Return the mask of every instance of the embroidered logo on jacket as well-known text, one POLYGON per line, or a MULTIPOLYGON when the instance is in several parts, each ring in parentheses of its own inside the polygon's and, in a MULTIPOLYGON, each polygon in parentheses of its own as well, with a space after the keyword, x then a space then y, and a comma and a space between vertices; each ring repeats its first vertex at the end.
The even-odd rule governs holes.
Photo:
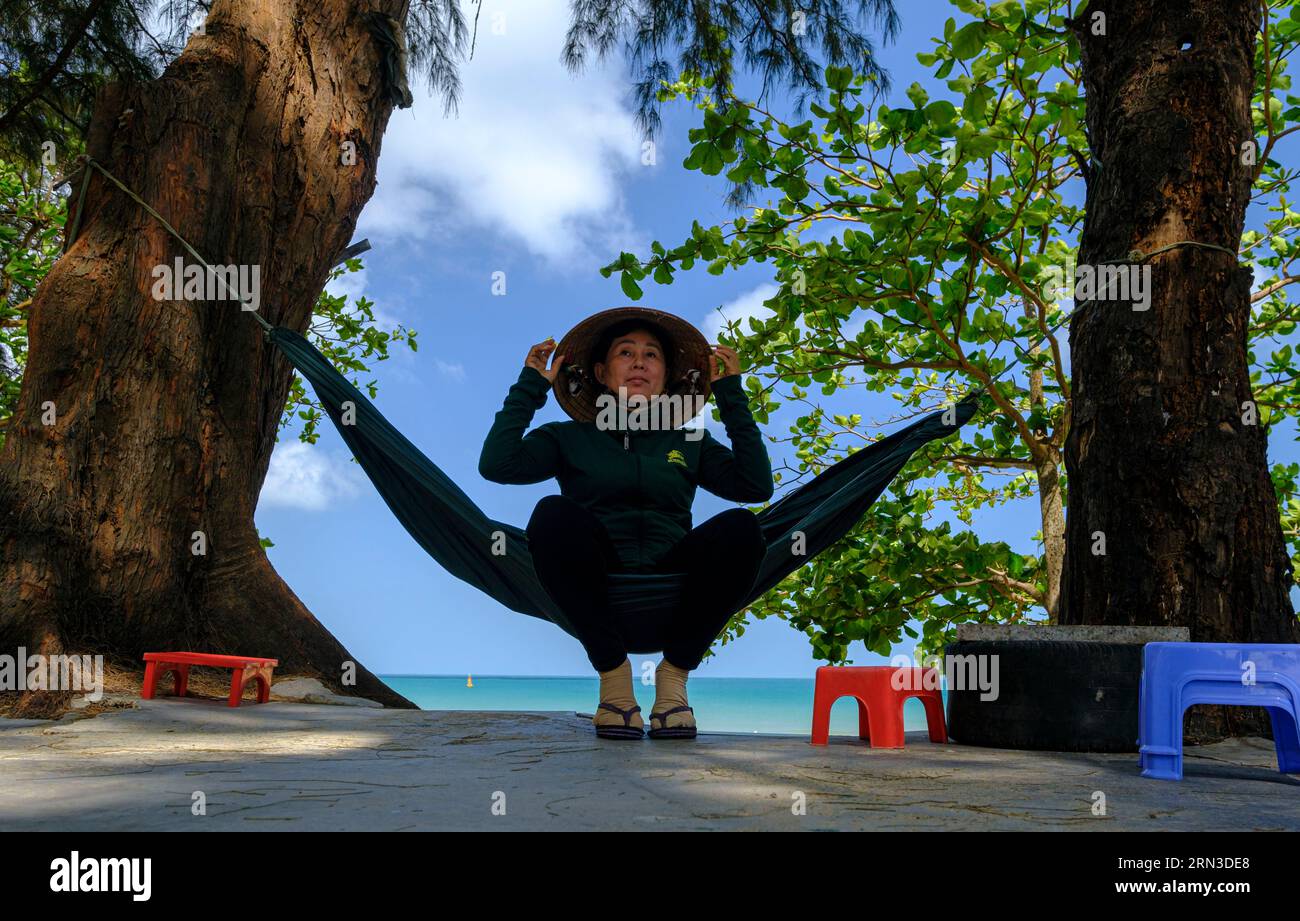
POLYGON ((667 463, 675 463, 685 467, 689 466, 680 450, 673 449, 668 452, 666 456, 667 463))

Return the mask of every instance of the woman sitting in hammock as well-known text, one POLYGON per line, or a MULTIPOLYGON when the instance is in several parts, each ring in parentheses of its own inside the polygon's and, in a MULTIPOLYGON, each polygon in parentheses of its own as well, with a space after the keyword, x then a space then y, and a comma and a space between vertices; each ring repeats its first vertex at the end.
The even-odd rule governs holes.
POLYGON ((681 604, 664 612, 657 629, 663 656, 657 668, 649 735, 653 738, 695 738, 696 724, 686 696, 686 681, 752 586, 767 547, 755 515, 744 507, 728 510, 692 528, 691 509, 697 485, 729 501, 763 503, 773 495, 772 467, 740 382, 738 358, 732 349, 712 346, 687 321, 659 311, 630 307, 601 312, 578 325, 556 346, 552 338, 532 348, 484 443, 479 472, 494 483, 527 484, 557 478, 561 493, 540 500, 526 528, 537 577, 567 620, 559 625, 580 640, 600 679, 600 699, 593 721, 598 737, 642 738, 644 725, 635 699, 627 638, 620 634, 607 606, 607 576, 613 572, 685 573, 681 604), (724 446, 703 429, 688 431, 679 427, 702 407, 712 389, 733 450, 724 446), (561 406, 575 421, 547 423, 523 435, 552 388, 561 406), (689 408, 670 414, 668 422, 649 429, 661 415, 646 408, 678 408, 684 400, 689 408))

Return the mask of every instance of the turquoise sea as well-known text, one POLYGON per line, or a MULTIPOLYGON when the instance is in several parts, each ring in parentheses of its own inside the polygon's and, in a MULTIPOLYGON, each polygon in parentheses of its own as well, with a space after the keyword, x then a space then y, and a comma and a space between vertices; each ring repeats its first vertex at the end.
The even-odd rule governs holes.
MULTIPOLYGON (((598 699, 597 677, 439 676, 380 675, 391 688, 427 710, 563 710, 592 713, 598 699), (467 677, 472 677, 473 687, 467 687, 467 677)), ((687 692, 702 731, 807 735, 810 731, 814 685, 813 679, 691 677, 687 692)), ((842 698, 832 709, 831 734, 857 736, 857 705, 851 698, 842 698)), ((908 731, 925 729, 924 711, 919 701, 911 698, 904 705, 905 726, 908 731)), ((654 687, 636 683, 636 694, 644 715, 648 715, 654 696, 654 687)))

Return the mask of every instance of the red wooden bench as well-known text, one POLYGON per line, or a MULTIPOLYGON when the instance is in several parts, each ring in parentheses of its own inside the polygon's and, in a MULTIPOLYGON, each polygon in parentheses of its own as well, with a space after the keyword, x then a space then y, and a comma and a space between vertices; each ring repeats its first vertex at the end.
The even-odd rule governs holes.
POLYGON ((258 704, 269 700, 273 669, 278 663, 277 659, 185 652, 144 653, 146 669, 142 693, 142 699, 154 699, 157 681, 169 672, 173 674, 175 695, 182 698, 186 694, 190 669, 193 665, 232 669, 232 676, 228 705, 238 708, 245 686, 255 680, 258 684, 258 704))

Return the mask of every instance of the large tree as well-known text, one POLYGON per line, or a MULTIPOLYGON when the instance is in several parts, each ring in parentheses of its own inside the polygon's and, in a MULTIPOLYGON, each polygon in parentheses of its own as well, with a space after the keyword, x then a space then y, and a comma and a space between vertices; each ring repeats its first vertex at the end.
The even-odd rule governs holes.
MULTIPOLYGON (((130 658, 149 648, 190 647, 277 655, 290 668, 313 669, 337 682, 348 655, 272 570, 253 526, 253 512, 290 386, 290 369, 236 302, 153 298, 151 267, 169 264, 179 251, 161 224, 92 170, 77 178, 88 185, 76 238, 37 291, 30 309, 28 365, 0 467, 0 624, 7 648, 24 644, 33 652, 104 652, 130 658)), ((380 75, 380 51, 364 19, 345 3, 283 4, 232 0, 214 5, 202 32, 154 82, 108 86, 97 101, 86 150, 163 214, 212 263, 259 266, 261 313, 271 322, 302 330, 335 258, 348 246, 357 215, 374 189, 376 157, 392 103, 380 75), (341 155, 349 141, 358 153, 350 166, 341 155)), ((402 701, 361 667, 358 691, 395 704, 402 701)), ((404 13, 402 0, 389 0, 377 9, 397 18, 404 13)))
MULTIPOLYGON (((33 296, 28 325, 29 354, 19 399, 0 458, 0 646, 46 652, 106 653, 130 662, 146 649, 186 647, 277 655, 285 669, 317 675, 336 687, 350 656, 277 576, 260 545, 252 517, 291 384, 292 370, 235 302, 154 298, 152 270, 182 254, 161 224, 92 169, 74 178, 87 189, 74 240, 33 296)), ((455 92, 455 54, 466 45, 466 23, 454 0, 417 0, 408 12, 406 0, 218 0, 179 56, 154 81, 108 85, 97 98, 85 150, 153 206, 212 263, 260 267, 260 314, 271 323, 303 331, 331 267, 348 245, 359 212, 372 194, 383 131, 395 101, 404 97, 402 22, 407 23, 405 46, 439 89, 455 92)), ((676 2, 577 3, 566 59, 577 68, 587 47, 605 54, 623 34, 642 74, 665 68, 665 53, 680 46, 681 62, 710 73, 729 66, 732 37, 765 76, 801 88, 817 88, 803 53, 817 47, 829 61, 870 67, 868 44, 854 29, 861 16, 883 15, 887 32, 894 25, 889 0, 816 0, 797 12, 787 0, 749 0, 683 8, 676 2)), ((392 705, 410 705, 358 665, 354 690, 392 705)), ((23 705, 34 713, 60 704, 59 696, 33 695, 23 705)))
MULTIPOLYGON (((1093 0, 1072 22, 1081 47, 1091 158, 1079 264, 1151 267, 1151 308, 1140 312, 1119 301, 1079 300, 1070 326, 1074 406, 1064 457, 1070 485, 1061 621, 1068 624, 1164 624, 1190 627, 1193 641, 1298 642, 1300 635, 1289 597, 1291 573, 1266 460, 1266 437, 1255 410, 1248 359, 1252 272, 1237 259, 1253 182, 1267 154, 1259 149, 1251 119, 1260 0, 1093 0)), ((1209 719, 1230 726, 1231 717, 1222 711, 1209 719)))

